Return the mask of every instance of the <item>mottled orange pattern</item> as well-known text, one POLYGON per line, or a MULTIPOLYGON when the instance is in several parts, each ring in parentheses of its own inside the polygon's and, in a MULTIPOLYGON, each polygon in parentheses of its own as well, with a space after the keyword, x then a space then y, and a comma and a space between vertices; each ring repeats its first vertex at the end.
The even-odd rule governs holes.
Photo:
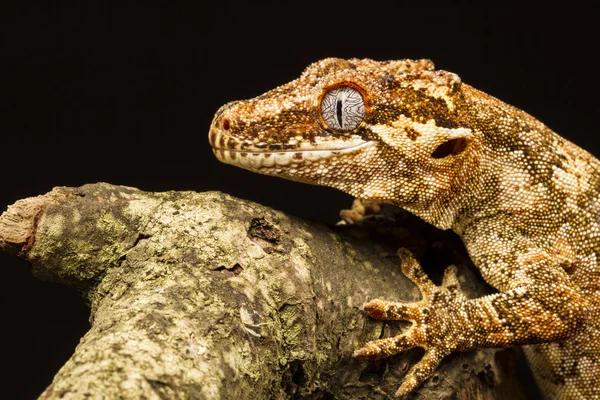
POLYGON ((600 269, 597 263, 600 251, 600 163, 593 156, 559 136, 531 116, 465 84, 453 73, 436 70, 429 60, 376 61, 331 59, 311 64, 298 79, 253 99, 229 103, 216 112, 208 137, 216 156, 222 161, 265 174, 337 188, 362 199, 398 205, 441 229, 452 229, 460 235, 485 280, 498 290, 497 294, 470 300, 463 296, 452 268, 447 271, 442 287, 434 286, 408 251, 400 250, 403 271, 420 289, 424 299, 415 303, 395 303, 377 299, 363 306, 373 318, 411 320, 414 325, 399 336, 370 342, 354 355, 373 359, 393 355, 415 346, 425 348, 424 357, 408 373, 397 394, 406 394, 432 375, 445 355, 478 347, 501 347, 523 344, 540 387, 548 399, 600 399, 600 269))

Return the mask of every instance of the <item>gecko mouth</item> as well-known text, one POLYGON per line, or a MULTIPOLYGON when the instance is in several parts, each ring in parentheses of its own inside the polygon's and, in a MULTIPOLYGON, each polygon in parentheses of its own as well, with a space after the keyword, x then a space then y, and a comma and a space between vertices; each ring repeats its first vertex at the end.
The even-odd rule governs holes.
POLYGON ((267 146, 260 144, 256 145, 250 142, 246 143, 224 135, 220 132, 211 131, 209 138, 215 156, 222 162, 239 166, 249 169, 275 168, 289 166, 302 163, 312 163, 338 156, 349 154, 365 148, 371 146, 373 142, 355 138, 347 140, 329 140, 318 143, 303 142, 292 144, 267 146), (273 147, 281 148, 281 150, 272 150, 273 147))

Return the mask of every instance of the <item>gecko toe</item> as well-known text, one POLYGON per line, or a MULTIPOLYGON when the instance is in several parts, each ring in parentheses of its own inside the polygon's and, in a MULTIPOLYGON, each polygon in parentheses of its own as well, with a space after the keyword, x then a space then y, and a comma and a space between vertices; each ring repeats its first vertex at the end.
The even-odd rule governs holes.
POLYGON ((426 298, 432 294, 435 289, 435 285, 429 278, 411 252, 404 248, 398 249, 398 255, 401 260, 401 269, 404 275, 414 283, 419 289, 422 295, 426 298))
POLYGON ((416 339, 414 336, 414 331, 410 329, 406 332, 397 336, 370 341, 362 348, 354 352, 354 357, 367 358, 373 360, 391 356, 405 351, 416 346, 416 339))
POLYGON ((362 308, 373 318, 381 320, 415 320, 420 319, 420 312, 419 312, 421 305, 417 303, 410 303, 392 302, 380 299, 375 299, 364 304, 362 308))
POLYGON ((410 392, 420 385, 434 374, 442 359, 447 353, 442 351, 438 348, 432 348, 427 350, 421 360, 410 369, 401 385, 396 393, 396 396, 402 396, 410 392))

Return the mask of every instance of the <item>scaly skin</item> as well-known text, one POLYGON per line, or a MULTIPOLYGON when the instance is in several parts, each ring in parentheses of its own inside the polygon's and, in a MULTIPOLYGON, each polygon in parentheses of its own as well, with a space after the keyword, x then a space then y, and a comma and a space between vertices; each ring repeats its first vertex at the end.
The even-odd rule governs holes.
POLYGON ((424 347, 425 355, 408 373, 396 395, 408 393, 432 375, 445 355, 474 348, 523 345, 540 387, 548 399, 600 399, 600 269, 597 262, 600 250, 600 163, 593 156, 559 136, 531 116, 461 82, 455 74, 435 70, 431 61, 388 61, 325 59, 309 66, 299 78, 253 99, 229 103, 216 112, 208 137, 218 159, 256 172, 314 184, 332 186, 362 199, 398 205, 441 229, 452 229, 460 235, 485 280, 498 290, 497 294, 475 299, 464 298, 452 269, 447 272, 442 287, 434 286, 408 251, 400 250, 403 272, 421 289, 423 300, 413 303, 395 303, 377 299, 363 306, 373 318, 411 320, 412 327, 399 336, 370 342, 355 352, 355 356, 373 359, 394 355, 412 347, 424 347))

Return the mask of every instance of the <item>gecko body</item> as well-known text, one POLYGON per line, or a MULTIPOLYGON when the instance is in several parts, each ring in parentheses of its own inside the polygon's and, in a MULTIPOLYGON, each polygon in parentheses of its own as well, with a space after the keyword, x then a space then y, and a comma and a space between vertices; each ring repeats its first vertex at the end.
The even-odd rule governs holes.
POLYGON ((308 183, 335 187, 360 199, 394 204, 407 210, 439 228, 457 231, 484 279, 498 290, 497 294, 469 300, 462 295, 453 268, 447 269, 442 286, 434 286, 408 251, 400 250, 403 272, 420 288, 423 300, 411 304, 374 299, 363 307, 374 318, 412 321, 412 326, 400 335, 370 342, 353 355, 373 359, 390 356, 416 346, 426 349, 423 357, 407 374, 397 394, 407 394, 433 374, 443 357, 451 353, 481 347, 523 346, 539 386, 548 399, 600 399, 600 265, 600 162, 591 155, 558 135, 530 115, 464 83, 453 73, 437 70, 429 60, 372 61, 327 58, 309 66, 299 78, 255 98, 226 104, 216 113, 208 135, 215 154, 221 161, 257 172, 308 183))

